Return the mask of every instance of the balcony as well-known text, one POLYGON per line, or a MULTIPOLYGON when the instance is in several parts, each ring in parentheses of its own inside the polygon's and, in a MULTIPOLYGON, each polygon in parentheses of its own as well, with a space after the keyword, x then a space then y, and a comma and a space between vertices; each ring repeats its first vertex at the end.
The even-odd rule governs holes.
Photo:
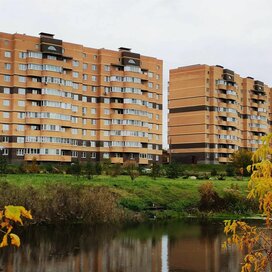
POLYGON ((112 164, 113 163, 118 163, 122 164, 123 162, 123 157, 112 157, 110 159, 112 164))
POLYGON ((28 154, 24 156, 24 160, 27 161, 33 161, 31 160, 36 159, 38 161, 47 161, 64 162, 71 162, 71 156, 59 155, 48 155, 32 154, 28 154))
POLYGON ((229 160, 229 158, 227 157, 219 157, 218 160, 220 163, 227 163, 229 160))

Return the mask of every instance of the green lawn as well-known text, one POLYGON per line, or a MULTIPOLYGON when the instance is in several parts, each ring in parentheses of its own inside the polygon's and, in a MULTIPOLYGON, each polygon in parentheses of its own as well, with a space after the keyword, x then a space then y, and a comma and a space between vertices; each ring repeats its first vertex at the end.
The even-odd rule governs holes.
MULTIPOLYGON (((110 176, 96 176, 91 181, 83 177, 77 178, 70 175, 48 174, 23 174, 19 175, 15 174, 13 175, 8 175, 7 178, 8 183, 22 187, 31 186, 38 190, 42 190, 50 185, 60 184, 59 183, 70 186, 93 186, 106 187, 112 192, 116 193, 119 200, 119 204, 133 211, 143 211, 150 210, 154 207, 162 208, 168 211, 181 212, 192 209, 197 208, 198 203, 200 198, 198 190, 199 186, 208 180, 192 180, 179 178, 174 180, 165 178, 158 178, 155 180, 147 176, 140 176, 133 183, 128 176, 108 177, 110 176)), ((224 196, 224 190, 229 188, 233 185, 238 184, 239 190, 244 197, 247 195, 247 187, 248 179, 244 178, 244 180, 239 181, 234 178, 228 178, 225 180, 212 180, 216 191, 220 196, 224 196)), ((49 186, 53 189, 54 189, 54 186, 49 186)))

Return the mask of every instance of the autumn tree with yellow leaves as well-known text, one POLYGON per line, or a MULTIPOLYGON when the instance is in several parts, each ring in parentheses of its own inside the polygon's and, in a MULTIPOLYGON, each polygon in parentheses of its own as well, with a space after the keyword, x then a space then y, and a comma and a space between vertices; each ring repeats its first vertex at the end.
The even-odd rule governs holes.
POLYGON ((32 220, 32 216, 29 210, 28 212, 23 206, 14 206, 10 205, 4 207, 4 210, 0 211, 0 220, 1 228, 0 230, 3 235, 2 240, 1 244, 0 242, 0 247, 4 247, 9 245, 10 240, 10 244, 19 247, 20 245, 20 240, 19 236, 14 233, 12 233, 13 225, 15 223, 20 223, 22 226, 23 224, 21 216, 32 220))
POLYGON ((272 134, 271 134, 262 138, 263 144, 252 156, 252 165, 249 165, 247 169, 252 174, 248 185, 250 190, 247 198, 257 198, 259 201, 259 208, 265 218, 265 222, 262 227, 252 226, 244 222, 233 220, 226 220, 224 232, 226 233, 228 238, 224 246, 235 244, 238 246, 241 251, 247 252, 244 258, 244 262, 242 266, 242 272, 258 271, 256 272, 272 270, 272 201, 272 147, 271 149, 272 141, 272 134))

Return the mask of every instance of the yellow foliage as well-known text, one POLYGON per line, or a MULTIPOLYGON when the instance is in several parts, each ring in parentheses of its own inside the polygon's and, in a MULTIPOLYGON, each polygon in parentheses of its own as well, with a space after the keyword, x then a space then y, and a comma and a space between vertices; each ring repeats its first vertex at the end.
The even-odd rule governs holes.
POLYGON ((11 244, 16 246, 19 247, 20 245, 20 240, 19 236, 15 235, 17 234, 10 233, 11 243, 11 244))
POLYGON ((258 272, 266 270, 268 264, 272 265, 272 238, 271 234, 272 204, 272 150, 271 146, 272 134, 262 137, 263 145, 253 154, 252 159, 253 164, 247 167, 247 171, 252 171, 252 175, 248 184, 249 190, 248 198, 257 198, 259 201, 259 206, 266 220, 265 228, 258 228, 254 226, 250 226, 244 222, 227 220, 224 222, 225 226, 224 231, 226 234, 231 236, 226 239, 225 245, 236 244, 241 250, 246 249, 248 253, 245 257, 241 272, 257 271, 258 272))
POLYGON ((5 206, 4 211, 0 211, 0 225, 1 229, 0 230, 4 235, 1 242, 0 247, 3 247, 8 246, 8 238, 10 238, 10 244, 19 247, 20 245, 20 240, 19 236, 13 233, 11 233, 12 228, 13 230, 12 223, 13 222, 19 222, 22 226, 23 224, 21 216, 22 217, 26 217, 24 218, 32 219, 32 217, 31 212, 26 210, 23 206, 16 206, 8 205, 10 206, 5 206))

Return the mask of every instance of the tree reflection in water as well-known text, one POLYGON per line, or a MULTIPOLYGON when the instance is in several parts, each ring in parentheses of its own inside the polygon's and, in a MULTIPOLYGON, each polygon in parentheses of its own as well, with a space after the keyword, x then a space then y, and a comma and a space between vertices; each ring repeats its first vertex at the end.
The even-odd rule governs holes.
POLYGON ((241 256, 235 249, 228 251, 222 249, 221 244, 225 238, 222 225, 217 223, 201 224, 193 222, 174 222, 170 223, 149 223, 130 226, 113 226, 101 225, 92 227, 78 225, 61 227, 33 227, 21 233, 22 245, 19 249, 10 248, 2 249, 0 255, 0 267, 2 271, 13 272, 109 272, 149 272, 200 271, 218 271, 222 272, 227 271, 236 272, 240 271, 241 256))

